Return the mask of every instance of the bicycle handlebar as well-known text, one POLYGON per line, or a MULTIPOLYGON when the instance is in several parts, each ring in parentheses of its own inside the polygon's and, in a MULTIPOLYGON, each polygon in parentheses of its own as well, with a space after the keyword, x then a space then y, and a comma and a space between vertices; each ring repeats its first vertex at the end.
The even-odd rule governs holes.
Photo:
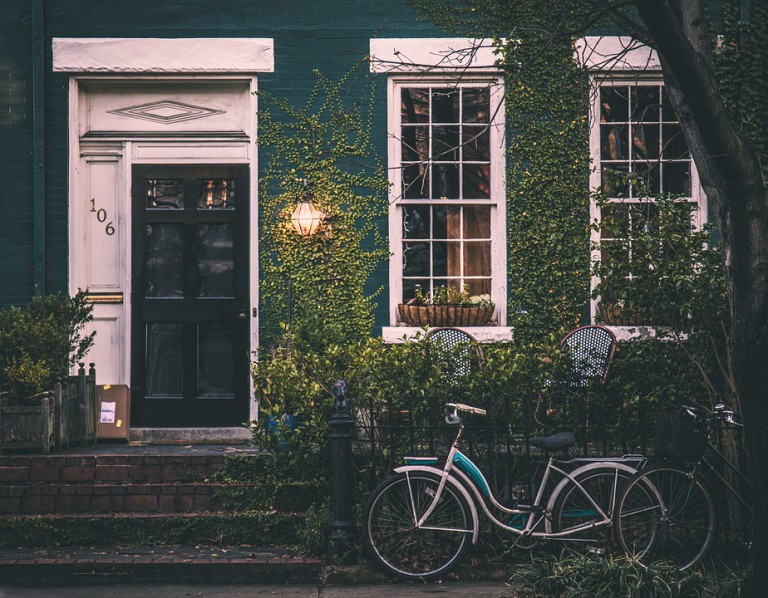
POLYGON ((485 416, 487 412, 485 409, 480 408, 460 403, 447 403, 444 408, 446 423, 454 425, 462 423, 457 413, 460 412, 468 413, 485 416))

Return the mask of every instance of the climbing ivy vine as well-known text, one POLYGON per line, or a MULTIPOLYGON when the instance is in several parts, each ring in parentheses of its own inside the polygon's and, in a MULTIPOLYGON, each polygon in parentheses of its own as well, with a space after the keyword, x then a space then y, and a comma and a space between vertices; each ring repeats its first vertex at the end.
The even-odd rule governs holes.
POLYGON ((359 66, 336 82, 316 71, 316 82, 306 103, 298 108, 284 99, 260 91, 259 145, 268 158, 260 181, 261 233, 260 243, 261 271, 262 346, 269 346, 287 324, 289 317, 294 331, 310 335, 325 335, 337 341, 368 335, 373 324, 374 298, 380 289, 366 292, 366 284, 374 271, 389 255, 378 227, 387 215, 386 193, 388 186, 385 170, 371 145, 371 109, 375 101, 375 87, 361 84, 359 66), (311 193, 311 202, 327 216, 314 236, 300 236, 290 225, 291 214, 306 193, 311 193))
POLYGON ((508 155, 507 178, 508 323, 515 327, 517 338, 536 337, 564 327, 571 328, 578 323, 588 303, 590 279, 589 244, 589 155, 587 122, 589 89, 585 73, 575 64, 571 35, 562 35, 563 12, 576 19, 575 11, 583 8, 579 2, 565 3, 554 0, 506 3, 495 0, 409 0, 427 19, 451 32, 478 38, 492 37, 499 48, 499 61, 504 73, 508 155))

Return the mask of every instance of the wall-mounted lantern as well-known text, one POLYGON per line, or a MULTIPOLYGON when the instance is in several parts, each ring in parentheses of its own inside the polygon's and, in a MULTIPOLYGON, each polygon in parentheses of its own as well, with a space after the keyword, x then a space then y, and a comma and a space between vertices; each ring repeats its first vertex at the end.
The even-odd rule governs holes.
POLYGON ((302 236, 310 236, 314 234, 320 225, 326 219, 326 214, 315 206, 312 202, 312 195, 307 190, 302 199, 298 204, 293 212, 290 220, 292 225, 298 234, 302 236))

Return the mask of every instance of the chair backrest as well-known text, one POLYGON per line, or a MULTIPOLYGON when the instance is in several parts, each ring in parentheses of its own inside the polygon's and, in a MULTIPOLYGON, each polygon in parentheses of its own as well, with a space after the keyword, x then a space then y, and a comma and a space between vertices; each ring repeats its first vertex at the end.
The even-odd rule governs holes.
POLYGON ((561 347, 567 348, 569 356, 570 366, 572 376, 571 383, 576 386, 586 386, 593 381, 603 384, 606 380, 609 367, 614 355, 616 344, 616 338, 612 331, 604 327, 596 325, 590 325, 575 329, 566 335, 561 342, 561 347))
POLYGON ((427 349, 432 356, 436 356, 444 361, 443 366, 445 370, 443 374, 449 382, 459 378, 464 377, 470 373, 474 359, 482 359, 482 351, 474 336, 461 329, 449 327, 430 328, 425 337, 427 344, 427 349))

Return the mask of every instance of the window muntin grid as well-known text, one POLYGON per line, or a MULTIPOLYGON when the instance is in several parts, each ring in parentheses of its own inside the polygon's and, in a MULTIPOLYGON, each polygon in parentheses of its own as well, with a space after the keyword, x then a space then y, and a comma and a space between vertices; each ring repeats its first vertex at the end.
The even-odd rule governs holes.
MULTIPOLYGON (((658 194, 672 194, 691 204, 690 227, 699 227, 706 220, 706 207, 703 194, 699 192, 697 176, 691 155, 675 112, 660 80, 618 79, 600 81, 597 85, 597 101, 594 106, 593 117, 592 158, 600 166, 593 181, 607 201, 602 207, 595 206, 594 216, 602 223, 599 238, 594 238, 605 248, 594 257, 607 264, 618 247, 609 245, 615 240, 614 231, 623 225, 630 233, 629 242, 621 249, 628 251, 630 260, 634 249, 630 232, 636 227, 655 226, 659 213, 651 196, 658 194)), ((597 305, 592 303, 596 314, 597 305)))
POLYGON ((400 209, 402 262, 402 302, 412 298, 418 284, 424 292, 432 292, 436 286, 467 287, 471 295, 492 294, 492 228, 491 165, 497 151, 491 142, 491 90, 488 82, 481 85, 455 85, 447 88, 444 83, 432 85, 417 84, 399 87, 400 110, 399 140, 401 179, 400 209))

